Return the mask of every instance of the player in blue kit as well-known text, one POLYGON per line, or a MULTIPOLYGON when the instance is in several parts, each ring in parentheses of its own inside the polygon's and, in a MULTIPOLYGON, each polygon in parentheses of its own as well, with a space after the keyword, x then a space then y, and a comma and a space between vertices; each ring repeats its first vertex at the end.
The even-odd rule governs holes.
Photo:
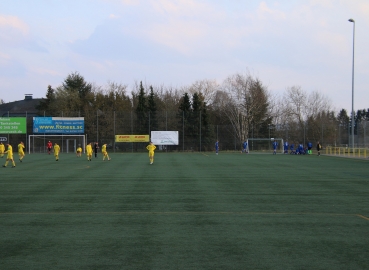
POLYGON ((247 141, 244 141, 242 147, 243 145, 242 153, 248 153, 248 147, 247 149, 248 144, 247 141))
POLYGON ((290 154, 296 154, 296 152, 294 148, 294 144, 291 144, 290 147, 290 154))
POLYGON ((219 141, 216 141, 215 145, 215 149, 216 155, 218 155, 219 149, 219 141))
POLYGON ((305 153, 304 147, 303 144, 299 144, 298 151, 300 155, 304 155, 305 153))
POLYGON ((276 155, 276 152, 278 145, 277 141, 273 141, 272 145, 273 147, 273 155, 276 155))
POLYGON ((287 141, 284 143, 284 154, 288 154, 288 151, 289 145, 287 141))

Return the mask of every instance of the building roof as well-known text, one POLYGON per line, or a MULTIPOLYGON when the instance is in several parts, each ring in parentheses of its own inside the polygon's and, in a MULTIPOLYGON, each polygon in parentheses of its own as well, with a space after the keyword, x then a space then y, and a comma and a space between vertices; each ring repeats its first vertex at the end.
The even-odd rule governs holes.
POLYGON ((0 117, 7 117, 9 113, 9 116, 24 116, 27 114, 26 113, 30 115, 35 115, 39 112, 36 108, 37 104, 38 106, 39 104, 42 99, 40 98, 37 98, 33 99, 28 99, 11 102, 2 104, 0 104, 0 117))

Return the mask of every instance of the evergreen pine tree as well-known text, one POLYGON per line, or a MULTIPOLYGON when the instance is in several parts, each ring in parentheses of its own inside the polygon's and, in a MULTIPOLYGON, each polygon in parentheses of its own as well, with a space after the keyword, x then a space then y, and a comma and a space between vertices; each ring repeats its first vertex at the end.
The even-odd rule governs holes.
POLYGON ((78 72, 74 72, 74 73, 68 75, 66 79, 64 81, 62 85, 64 89, 70 92, 78 92, 78 95, 81 100, 85 99, 90 92, 91 94, 92 89, 92 85, 91 84, 86 82, 83 76, 81 76, 78 72))
MULTIPOLYGON (((183 137, 186 142, 190 137, 191 125, 190 127, 191 111, 191 104, 189 96, 186 92, 181 99, 179 107, 178 116, 178 128, 180 136, 179 140, 182 141, 182 147, 183 145, 183 137)), ((190 145, 188 144, 186 143, 186 145, 190 145)))
POLYGON ((54 112, 52 107, 55 100, 55 90, 49 84, 46 95, 46 99, 42 99, 38 105, 37 104, 36 108, 39 112, 40 115, 44 115, 44 114, 49 116, 53 114, 54 112))
POLYGON ((153 87, 151 85, 150 87, 150 93, 148 99, 148 108, 150 123, 150 130, 158 131, 157 111, 157 108, 155 100, 155 96, 153 91, 153 87))
POLYGON ((141 80, 140 84, 138 96, 138 101, 136 109, 137 121, 137 125, 136 132, 137 132, 141 134, 146 134, 149 132, 148 123, 147 111, 146 98, 145 90, 143 86, 141 80))
POLYGON ((191 136, 196 144, 196 146, 198 141, 199 143, 200 137, 200 121, 202 106, 199 94, 196 92, 195 92, 192 97, 192 105, 191 124, 191 136))

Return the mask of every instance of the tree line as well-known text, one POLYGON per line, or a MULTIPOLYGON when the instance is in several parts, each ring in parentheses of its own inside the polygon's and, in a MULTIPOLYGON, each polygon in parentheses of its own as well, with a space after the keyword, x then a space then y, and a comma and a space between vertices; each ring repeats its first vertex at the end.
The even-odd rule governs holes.
MULTIPOLYGON (((115 134, 148 134, 152 131, 161 130, 178 130, 180 143, 177 150, 212 150, 215 141, 219 140, 224 149, 238 149, 243 141, 249 138, 282 138, 294 143, 303 143, 321 141, 324 145, 348 144, 351 120, 345 109, 341 109, 338 113, 334 112, 328 98, 318 92, 313 92, 309 94, 299 86, 288 87, 282 96, 274 96, 259 79, 249 74, 235 74, 228 77, 220 84, 211 80, 197 81, 190 86, 182 87, 173 87, 148 85, 142 82, 136 82, 130 91, 126 85, 109 82, 105 87, 86 82, 83 76, 75 72, 68 75, 61 84, 55 88, 48 86, 46 94, 37 108, 41 116, 56 116, 71 117, 80 116, 85 118, 85 132, 95 140, 113 140, 115 134)), ((369 109, 356 111, 354 122, 355 134, 360 133, 360 123, 369 119, 369 109)))

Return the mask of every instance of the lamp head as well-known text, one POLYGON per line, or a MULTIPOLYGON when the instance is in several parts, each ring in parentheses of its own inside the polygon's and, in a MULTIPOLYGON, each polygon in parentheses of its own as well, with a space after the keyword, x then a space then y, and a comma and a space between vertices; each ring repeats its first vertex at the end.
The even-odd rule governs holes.
POLYGON ((355 22, 355 20, 351 18, 352 19, 347 20, 350 22, 356 23, 355 22))

